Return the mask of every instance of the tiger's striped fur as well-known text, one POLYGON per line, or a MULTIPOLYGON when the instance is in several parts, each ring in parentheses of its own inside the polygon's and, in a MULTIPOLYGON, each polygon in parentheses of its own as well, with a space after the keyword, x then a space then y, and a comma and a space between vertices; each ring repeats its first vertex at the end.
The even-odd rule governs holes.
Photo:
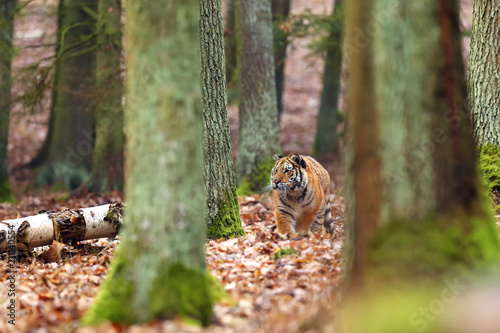
POLYGON ((321 232, 324 228, 328 233, 335 233, 330 207, 330 178, 328 172, 314 158, 307 156, 302 156, 298 154, 289 155, 284 157, 278 154, 274 154, 275 165, 271 174, 271 186, 274 190, 274 195, 276 207, 275 214, 277 228, 280 233, 290 236, 299 233, 307 233, 309 230, 321 232))

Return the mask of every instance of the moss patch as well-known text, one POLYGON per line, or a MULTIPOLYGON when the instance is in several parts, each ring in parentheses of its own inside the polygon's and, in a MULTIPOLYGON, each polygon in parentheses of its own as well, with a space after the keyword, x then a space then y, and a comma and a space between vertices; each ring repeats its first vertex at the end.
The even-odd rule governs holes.
POLYGON ((245 232, 242 227, 239 212, 239 205, 238 198, 236 194, 236 189, 233 189, 226 191, 226 200, 221 202, 220 202, 218 211, 216 216, 207 227, 207 237, 210 239, 217 239, 224 238, 224 239, 237 237, 245 235, 245 232))
POLYGON ((373 253, 371 258, 373 265, 369 274, 385 279, 396 278, 406 278, 432 281, 435 277, 450 273, 461 275, 469 274, 474 268, 485 267, 499 259, 500 245, 494 221, 488 218, 470 217, 464 216, 465 221, 456 217, 444 220, 439 220, 432 218, 426 221, 411 222, 405 221, 395 221, 380 230, 372 244, 373 253))
MULTIPOLYGON (((376 290, 361 291, 356 298, 351 298, 338 316, 339 320, 337 331, 343 333, 362 333, 366 332, 375 333, 415 333, 419 332, 436 333, 444 332, 442 316, 447 308, 451 306, 451 302, 456 300, 458 296, 454 294, 455 290, 448 290, 448 284, 444 281, 436 281, 435 285, 424 287, 414 284, 396 288, 378 286, 376 290), (448 291, 443 294, 443 289, 448 291)), ((464 291, 460 289, 457 294, 464 291)))
POLYGON ((205 326, 211 322, 212 318, 212 307, 211 290, 210 281, 205 272, 200 272, 187 267, 180 263, 176 263, 162 268, 153 284, 152 293, 150 296, 151 318, 160 319, 171 319, 178 316, 185 317, 198 321, 205 326))
POLYGON ((199 323, 206 326, 212 321, 212 304, 214 299, 221 299, 228 296, 215 279, 211 277, 209 273, 201 272, 191 269, 180 263, 160 266, 156 279, 153 281, 147 309, 142 309, 143 314, 135 313, 133 304, 135 296, 134 282, 129 278, 127 273, 130 267, 119 256, 113 264, 109 274, 102 286, 94 303, 80 322, 85 326, 92 326, 101 324, 106 322, 119 323, 127 325, 148 322, 156 320, 172 319, 178 317, 184 318, 192 323, 199 323))
POLYGON ((500 147, 493 144, 487 144, 479 147, 479 168, 481 172, 482 176, 483 183, 485 187, 488 191, 488 195, 492 198, 493 204, 496 209, 497 213, 500 212, 500 147))
POLYGON ((274 167, 275 163, 272 157, 270 157, 257 164, 257 165, 252 174, 243 176, 237 191, 237 195, 244 196, 249 195, 261 192, 263 188, 269 185, 271 172, 273 167, 274 167))
POLYGON ((127 277, 126 270, 127 262, 125 262, 120 254, 120 249, 118 248, 112 265, 104 282, 100 287, 99 292, 93 304, 82 319, 81 324, 85 326, 92 326, 107 322, 130 324, 134 323, 137 316, 133 311, 131 304, 134 296, 135 288, 132 280, 127 277))
POLYGON ((283 248, 274 252, 272 256, 272 259, 276 260, 281 258, 285 256, 292 256, 297 254, 297 252, 295 249, 291 248, 283 248))
POLYGON ((5 180, 0 180, 0 202, 15 202, 15 198, 13 194, 12 193, 8 179, 3 179, 5 180))

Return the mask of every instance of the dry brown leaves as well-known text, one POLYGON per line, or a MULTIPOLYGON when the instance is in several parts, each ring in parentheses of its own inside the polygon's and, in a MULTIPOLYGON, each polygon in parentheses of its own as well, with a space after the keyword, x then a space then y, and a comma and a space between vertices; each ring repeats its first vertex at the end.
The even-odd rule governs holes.
MULTIPOLYGON (((247 235, 237 239, 209 241, 207 245, 207 266, 231 297, 215 305, 216 324, 206 328, 190 326, 180 319, 126 328, 133 332, 288 332, 314 329, 318 323, 314 318, 320 307, 329 309, 336 304, 341 271, 342 228, 340 226, 336 236, 313 234, 302 240, 286 240, 271 230, 274 220, 270 199, 261 201, 255 196, 240 199, 242 221, 247 235), (293 254, 274 259, 272 255, 283 249, 292 249, 293 254)), ((64 332, 76 330, 80 319, 91 304, 106 273, 118 242, 102 239, 82 242, 75 247, 65 246, 63 251, 56 244, 61 260, 46 264, 42 256, 22 258, 17 268, 16 279, 16 327, 7 324, 6 307, 9 301, 7 294, 9 284, 6 254, 0 262, 0 288, 3 292, 0 297, 1 316, 0 331, 25 332, 37 329, 41 332, 64 332)), ((35 199, 27 199, 18 206, 0 205, 0 219, 12 218, 18 215, 31 215, 51 202, 58 209, 84 203, 88 206, 118 199, 90 195, 84 198, 72 199, 64 204, 53 199, 40 200, 41 207, 35 199)), ((98 328, 84 329, 85 332, 100 332, 121 331, 124 327, 105 325, 98 328)), ((334 195, 332 212, 343 211, 343 197, 334 195)))

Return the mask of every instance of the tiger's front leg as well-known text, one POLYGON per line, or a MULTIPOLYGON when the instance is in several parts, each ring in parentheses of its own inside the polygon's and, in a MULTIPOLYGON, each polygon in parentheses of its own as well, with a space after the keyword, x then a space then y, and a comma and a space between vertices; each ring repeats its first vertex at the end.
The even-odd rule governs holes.
POLYGON ((285 235, 289 237, 295 237, 297 234, 294 227, 295 223, 295 219, 294 218, 291 214, 284 210, 277 208, 275 212, 276 224, 279 233, 283 235, 285 235))

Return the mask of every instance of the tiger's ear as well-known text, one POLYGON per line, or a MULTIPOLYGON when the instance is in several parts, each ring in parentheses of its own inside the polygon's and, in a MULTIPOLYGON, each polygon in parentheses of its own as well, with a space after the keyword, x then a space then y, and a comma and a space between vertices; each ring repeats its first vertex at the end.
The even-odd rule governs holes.
POLYGON ((292 156, 292 160, 299 165, 304 169, 306 169, 306 163, 304 159, 299 154, 295 154, 292 156))
POLYGON ((277 153, 276 152, 273 156, 273 158, 275 162, 281 159, 283 156, 282 156, 277 153))

